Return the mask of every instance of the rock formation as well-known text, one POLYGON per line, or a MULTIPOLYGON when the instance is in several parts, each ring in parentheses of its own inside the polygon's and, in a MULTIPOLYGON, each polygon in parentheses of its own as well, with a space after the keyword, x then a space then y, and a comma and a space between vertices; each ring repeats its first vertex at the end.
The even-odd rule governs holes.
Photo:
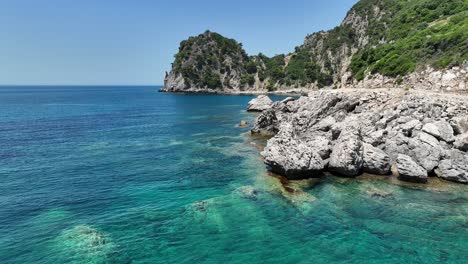
POLYGON ((399 154, 396 161, 396 165, 398 170, 399 178, 404 181, 420 183, 426 183, 427 181, 428 175, 426 170, 418 164, 410 157, 406 155, 402 154, 399 154))
POLYGON ((259 114, 252 129, 252 134, 273 135, 262 153, 266 164, 272 171, 291 179, 305 178, 320 176, 322 171, 329 171, 343 176, 354 177, 364 172, 383 175, 390 174, 391 165, 395 166, 401 180, 416 182, 426 182, 428 177, 434 175, 446 180, 464 183, 468 183, 468 161, 466 127, 468 116, 468 96, 457 96, 446 94, 432 94, 415 91, 393 90, 323 90, 310 93, 295 100, 276 102, 259 114))
POLYGON ((262 111, 270 108, 272 103, 273 103, 271 99, 267 96, 265 95, 261 95, 254 99, 253 99, 249 102, 248 103, 247 111, 254 112, 260 112, 262 111))

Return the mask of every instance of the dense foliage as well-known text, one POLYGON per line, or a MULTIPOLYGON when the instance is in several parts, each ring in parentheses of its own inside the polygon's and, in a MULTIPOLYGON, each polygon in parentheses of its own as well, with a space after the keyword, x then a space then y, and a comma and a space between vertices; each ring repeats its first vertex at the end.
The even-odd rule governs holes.
MULTIPOLYGON (((391 1, 396 13, 390 17, 387 30, 379 34, 377 38, 386 40, 384 44, 366 47, 352 58, 351 69, 356 79, 360 80, 364 78, 365 72, 378 73, 393 77, 401 76, 413 71, 416 67, 429 64, 437 68, 443 68, 460 64, 468 59, 468 1, 464 0, 414 0, 410 1, 391 1)), ((367 3, 373 1, 367 0, 359 3, 367 3)), ((368 35, 375 38, 375 35, 368 35)))
POLYGON ((195 37, 191 37, 180 44, 179 52, 175 56, 175 60, 173 64, 173 71, 182 74, 186 83, 191 86, 203 88, 218 89, 223 87, 221 76, 224 74, 228 75, 233 71, 238 71, 242 74, 246 74, 245 66, 250 60, 240 43, 232 39, 226 38, 217 33, 206 31, 205 33, 195 37))

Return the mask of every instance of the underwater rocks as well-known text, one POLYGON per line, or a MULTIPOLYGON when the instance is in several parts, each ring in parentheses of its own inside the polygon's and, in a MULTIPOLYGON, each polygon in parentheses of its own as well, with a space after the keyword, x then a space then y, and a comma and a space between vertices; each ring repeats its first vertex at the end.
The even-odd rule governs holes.
POLYGON ((259 96, 253 99, 249 102, 248 101, 248 106, 247 111, 254 112, 260 112, 262 111, 270 108, 272 103, 273 103, 271 99, 268 96, 264 95, 259 95, 259 96))
POLYGON ((235 194, 236 193, 242 197, 253 200, 257 199, 257 197, 259 193, 259 191, 252 186, 241 186, 235 190, 235 194))
POLYGON ((322 90, 313 92, 296 100, 290 99, 272 103, 270 107, 260 113, 252 129, 252 134, 273 135, 262 153, 265 164, 274 172, 290 179, 295 179, 315 177, 328 170, 342 176, 353 177, 365 172, 381 175, 391 174, 391 167, 395 166, 402 181, 425 182, 430 174, 446 180, 463 183, 468 183, 468 118, 468 95, 435 94, 398 90, 322 90))
POLYGON ((57 258, 57 261, 61 263, 73 263, 77 262, 92 263, 123 263, 121 257, 118 253, 117 245, 112 242, 105 234, 89 226, 83 225, 79 225, 70 229, 64 230, 54 241, 51 246, 54 253, 54 258, 57 258))
POLYGON ((393 194, 392 193, 381 189, 376 188, 373 188, 366 190, 366 194, 373 198, 387 198, 392 197, 393 194))

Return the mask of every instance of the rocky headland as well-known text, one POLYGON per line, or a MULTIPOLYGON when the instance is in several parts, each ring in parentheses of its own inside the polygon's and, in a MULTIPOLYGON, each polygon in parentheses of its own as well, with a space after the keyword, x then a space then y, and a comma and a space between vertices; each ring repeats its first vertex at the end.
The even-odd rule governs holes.
POLYGON ((467 91, 468 57, 467 41, 468 37, 468 3, 463 0, 359 0, 348 12, 339 26, 327 31, 321 31, 310 34, 305 37, 302 45, 296 46, 292 52, 269 57, 261 53, 257 55, 248 55, 240 42, 210 31, 189 38, 181 42, 170 71, 166 73, 163 92, 190 93, 215 93, 228 94, 303 91, 315 90, 323 87, 340 88, 392 88, 396 87, 436 91, 467 91))
POLYGON ((358 90, 354 89, 343 90, 322 90, 312 92, 297 99, 289 98, 279 102, 270 102, 264 97, 252 100, 249 104, 249 109, 263 109, 251 130, 252 134, 271 137, 261 153, 268 168, 273 172, 291 179, 299 179, 320 177, 326 172, 347 177, 354 177, 364 173, 380 175, 397 175, 400 180, 419 183, 426 183, 429 177, 438 177, 445 180, 468 184, 468 96, 443 93, 433 93, 399 89, 358 90))

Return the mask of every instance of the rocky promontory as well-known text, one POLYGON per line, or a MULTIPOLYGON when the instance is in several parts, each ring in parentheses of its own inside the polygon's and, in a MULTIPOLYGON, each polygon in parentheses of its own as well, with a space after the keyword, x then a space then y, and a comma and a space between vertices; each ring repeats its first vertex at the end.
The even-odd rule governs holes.
MULTIPOLYGON (((322 90, 312 92, 295 100, 291 98, 273 103, 259 114, 250 133, 271 136, 261 154, 271 171, 291 179, 300 179, 320 176, 326 171, 346 177, 355 177, 365 172, 373 174, 384 175, 396 174, 400 180, 421 183, 427 182, 429 177, 438 177, 446 180, 468 184, 468 95, 461 95, 407 91, 402 89, 386 90, 322 90)), ((252 101, 249 107, 255 107, 256 102, 266 99, 252 101)))

